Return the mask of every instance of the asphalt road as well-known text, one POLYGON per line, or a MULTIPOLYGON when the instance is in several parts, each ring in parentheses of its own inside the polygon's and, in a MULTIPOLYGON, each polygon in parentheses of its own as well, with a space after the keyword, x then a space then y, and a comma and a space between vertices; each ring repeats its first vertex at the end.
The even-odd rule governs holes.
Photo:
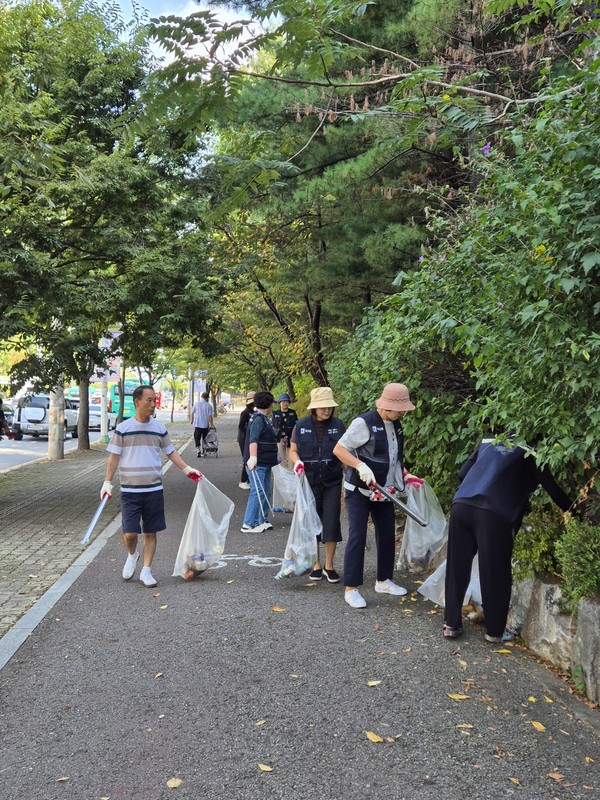
POLYGON ((410 591, 406 599, 375 595, 374 547, 367 554, 364 610, 350 609, 343 601, 341 586, 310 584, 306 576, 276 581, 277 563, 284 550, 291 516, 276 513, 273 532, 253 536, 239 532, 247 495, 237 487, 240 454, 235 443, 235 414, 218 420, 219 454, 198 462, 191 447, 183 455, 237 503, 222 564, 189 584, 171 575, 180 537, 196 487, 173 468, 165 476, 168 530, 160 536, 154 571, 160 585, 150 590, 120 577, 125 551, 117 533, 0 673, 0 797, 4 800, 64 800, 207 798, 211 800, 302 799, 306 798, 424 800, 588 798, 600 796, 600 716, 570 693, 567 686, 517 648, 486 645, 480 628, 470 625, 460 642, 441 637, 442 614, 416 593, 417 584, 408 576, 396 576, 410 591))

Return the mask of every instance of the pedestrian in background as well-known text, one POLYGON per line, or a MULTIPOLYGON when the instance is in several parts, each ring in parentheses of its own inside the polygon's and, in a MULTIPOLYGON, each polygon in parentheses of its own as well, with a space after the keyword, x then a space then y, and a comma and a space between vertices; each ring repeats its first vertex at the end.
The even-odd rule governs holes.
POLYGON ((128 554, 122 573, 124 580, 129 580, 134 576, 139 556, 137 546, 143 523, 144 544, 143 555, 143 567, 140 573, 140 580, 145 587, 153 587, 158 584, 150 572, 156 548, 156 535, 166 528, 162 479, 162 453, 168 458, 188 477, 196 481, 202 479, 202 474, 187 464, 176 451, 164 424, 153 417, 156 405, 156 395, 152 386, 140 385, 133 392, 135 415, 120 423, 114 431, 107 449, 109 453, 103 485, 100 492, 100 498, 111 497, 113 490, 112 479, 118 467, 120 477, 123 538, 128 554))
POLYGON ((190 422, 194 427, 194 439, 198 457, 205 456, 205 440, 209 429, 215 428, 213 416, 213 410, 212 405, 208 402, 209 396, 208 392, 203 392, 200 399, 194 405, 191 410, 190 422))
POLYGON ((268 521, 269 503, 271 488, 271 470, 278 462, 277 437, 269 416, 273 406, 274 398, 270 392, 262 391, 256 393, 254 399, 255 411, 248 426, 246 441, 246 464, 250 479, 250 491, 241 531, 245 533, 257 533, 272 529, 273 525, 268 521))
POLYGON ((405 595, 408 591, 392 581, 395 559, 395 512, 393 504, 379 493, 373 491, 376 483, 392 491, 404 491, 406 483, 419 487, 423 481, 408 473, 403 464, 404 436, 400 420, 407 411, 414 410, 407 387, 398 383, 390 383, 385 386, 375 408, 353 420, 348 429, 332 451, 347 467, 344 486, 349 528, 344 563, 345 601, 353 608, 364 608, 367 604, 358 589, 363 584, 364 560, 368 519, 373 519, 377 552, 377 577, 375 585, 375 592, 398 596, 405 595))
POLYGON ((288 406, 291 401, 290 395, 286 393, 282 393, 278 399, 279 409, 274 410, 272 416, 273 426, 276 432, 281 466, 288 470, 292 470, 293 466, 290 456, 290 438, 295 425, 298 419, 296 411, 288 406))
POLYGON ((462 634, 462 608, 470 577, 473 558, 477 552, 487 641, 497 643, 511 641, 518 634, 506 627, 512 589, 512 557, 514 537, 528 508, 530 496, 538 485, 542 486, 556 504, 565 512, 572 507, 572 502, 558 485, 547 467, 538 468, 533 451, 525 445, 496 443, 491 439, 485 439, 462 466, 459 475, 461 482, 453 500, 450 514, 445 587, 445 619, 443 630, 445 638, 456 638, 462 634))
POLYGON ((0 437, 3 432, 9 439, 14 439, 14 435, 10 429, 3 410, 2 407, 4 402, 2 397, 0 397, 0 437))
POLYGON ((317 511, 323 525, 322 533, 317 537, 317 559, 309 576, 311 581, 320 581, 324 576, 329 583, 339 583, 340 577, 334 567, 334 559, 338 541, 342 541, 340 518, 341 508, 341 490, 343 475, 342 464, 333 452, 335 446, 345 432, 345 427, 341 420, 333 416, 334 408, 338 406, 329 387, 319 387, 311 390, 308 408, 311 414, 298 420, 291 435, 290 456, 294 472, 298 475, 304 473, 314 494, 317 511), (324 543, 325 561, 323 567, 320 557, 320 542, 324 543))
POLYGON ((250 485, 245 462, 245 446, 247 429, 251 417, 254 412, 254 403, 255 391, 247 392, 246 399, 246 405, 239 418, 237 437, 237 441, 239 446, 242 457, 242 467, 240 479, 239 488, 246 490, 250 490, 250 485))

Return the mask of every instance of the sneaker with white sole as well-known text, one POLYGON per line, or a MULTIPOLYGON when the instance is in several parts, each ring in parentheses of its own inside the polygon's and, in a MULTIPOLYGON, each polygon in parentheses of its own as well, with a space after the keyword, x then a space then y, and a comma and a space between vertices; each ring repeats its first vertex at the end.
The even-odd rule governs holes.
POLYGON ((141 571, 139 580, 145 587, 150 588, 157 586, 157 582, 154 578, 151 573, 150 567, 143 567, 141 571))
POLYGON ((238 485, 240 489, 246 490, 250 490, 251 487, 250 486, 249 482, 240 482, 238 485))
POLYGON ((243 524, 240 529, 242 533, 263 533, 264 529, 263 525, 252 526, 245 524, 243 524))
POLYGON ((125 564, 123 568, 122 575, 123 579, 128 580, 132 578, 135 573, 136 568, 139 557, 139 552, 137 551, 133 554, 129 554, 126 560, 125 564))
POLYGON ((273 526, 270 522, 266 522, 261 525, 263 531, 273 530, 273 526))
POLYGON ((349 604, 353 608, 363 608, 367 606, 367 604, 365 600, 357 589, 352 590, 345 590, 344 595, 345 602, 349 604))
POLYGON ((407 594, 407 590, 404 588, 396 584, 388 578, 387 580, 383 581, 376 581, 375 586, 375 591, 379 593, 383 593, 392 595, 397 596, 403 596, 407 594))

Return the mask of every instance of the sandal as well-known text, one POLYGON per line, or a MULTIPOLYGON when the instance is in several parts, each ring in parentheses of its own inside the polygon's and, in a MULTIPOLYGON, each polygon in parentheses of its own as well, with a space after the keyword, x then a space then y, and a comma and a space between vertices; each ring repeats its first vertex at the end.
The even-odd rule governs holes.
POLYGON ((509 642, 514 640, 518 635, 516 631, 506 628, 502 636, 498 636, 494 637, 486 633, 485 635, 485 639, 487 642, 499 644, 509 642))
POLYGON ((444 637, 449 638, 456 638, 462 635, 464 631, 462 628, 454 628, 444 623, 443 628, 443 633, 444 637))

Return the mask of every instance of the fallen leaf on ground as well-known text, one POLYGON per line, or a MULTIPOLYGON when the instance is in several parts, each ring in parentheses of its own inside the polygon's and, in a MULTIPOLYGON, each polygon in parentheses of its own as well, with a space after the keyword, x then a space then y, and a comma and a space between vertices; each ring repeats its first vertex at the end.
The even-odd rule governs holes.
POLYGON ((177 788, 182 785, 183 781, 179 778, 172 778, 167 781, 167 787, 170 788, 177 788))
POLYGON ((585 761, 588 765, 589 764, 595 763, 594 759, 588 756, 585 757, 585 761))
POLYGON ((164 610, 168 608, 168 604, 165 604, 160 606, 160 610, 164 610))
POLYGON ((462 724, 457 724, 456 727, 460 729, 470 729, 474 728, 474 725, 466 723, 460 723, 462 724))
POLYGON ((262 763, 259 763, 258 766, 261 771, 265 772, 269 772, 274 771, 272 767, 262 763))
POLYGON ((505 648, 500 649, 494 650, 494 652, 502 654, 511 654, 512 652, 512 650, 505 648))
POLYGON ((157 598, 160 597, 160 592, 156 593, 155 594, 154 592, 153 597, 157 598))
POLYGON ((518 778, 514 777, 509 777, 509 780, 513 783, 517 785, 520 785, 520 782, 518 778))
POLYGON ((455 700, 459 700, 470 699, 469 695, 454 693, 448 693, 447 696, 451 699, 455 700))
POLYGON ((71 780, 71 777, 69 776, 64 776, 57 779, 56 778, 56 782, 66 782, 71 780))
POLYGON ((381 627, 380 623, 375 623, 374 627, 376 631, 381 631, 382 628, 381 627))
POLYGON ((227 583, 228 585, 233 583, 234 581, 234 579, 227 581, 227 583))
POLYGON ((264 720, 260 720, 255 723, 256 726, 261 726, 265 724, 266 722, 266 720, 262 719, 264 720))
POLYGON ((412 647, 407 647, 403 649, 403 652, 408 653, 410 653, 412 651, 412 647))
POLYGON ((534 728, 539 731, 542 732, 546 730, 545 726, 541 723, 536 721, 532 721, 531 723, 534 728))
POLYGON ((371 687, 379 685, 383 681, 379 680, 369 680, 371 681, 367 681, 367 686, 371 687))
POLYGON ((297 674, 290 674, 290 678, 297 679, 295 678, 299 678, 299 675, 297 674))
POLYGON ((271 609, 274 612, 284 612, 285 610, 286 609, 278 606, 272 606, 271 609))
POLYGON ((391 743, 395 743, 395 739, 393 737, 389 736, 387 736, 386 739, 386 741, 391 743))
POLYGON ((159 672, 155 675, 155 679, 157 679, 163 676, 163 672, 159 672))
POLYGON ((557 782, 562 782, 565 778, 565 776, 559 773, 555 772, 551 772, 546 776, 557 782))
POLYGON ((466 670, 468 668, 468 664, 465 660, 461 659, 459 659, 459 663, 462 667, 462 668, 466 670))
POLYGON ((377 734, 371 731, 367 731, 366 734, 367 738, 372 742, 376 743, 380 743, 385 742, 383 738, 377 734))
POLYGON ((530 696, 528 699, 528 702, 534 703, 537 702, 536 698, 534 696, 530 696))
POLYGON ((317 583, 312 582, 308 582, 310 583, 305 584, 305 587, 313 587, 317 585, 317 583))

